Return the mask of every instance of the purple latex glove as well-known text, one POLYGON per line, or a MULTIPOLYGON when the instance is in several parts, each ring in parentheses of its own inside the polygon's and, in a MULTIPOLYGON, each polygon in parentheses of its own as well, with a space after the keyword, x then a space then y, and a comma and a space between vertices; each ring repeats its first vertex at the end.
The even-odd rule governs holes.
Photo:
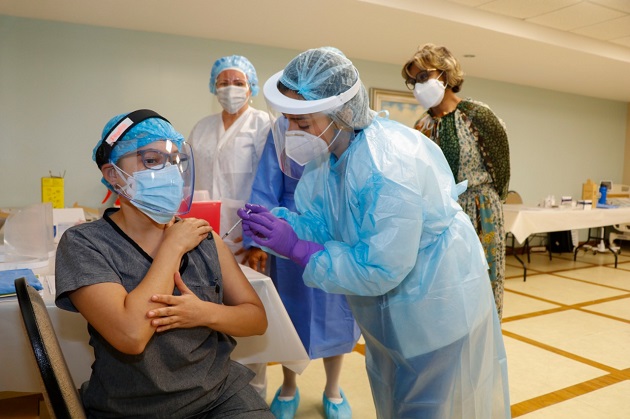
POLYGON ((312 242, 304 240, 300 240, 294 230, 286 221, 271 214, 268 209, 263 206, 251 204, 246 204, 245 208, 238 209, 237 213, 243 220, 243 234, 251 237, 254 242, 261 246, 265 246, 280 255, 287 257, 303 267, 304 268, 313 254, 324 249, 322 245, 312 242), (248 209, 252 212, 247 213, 248 209))

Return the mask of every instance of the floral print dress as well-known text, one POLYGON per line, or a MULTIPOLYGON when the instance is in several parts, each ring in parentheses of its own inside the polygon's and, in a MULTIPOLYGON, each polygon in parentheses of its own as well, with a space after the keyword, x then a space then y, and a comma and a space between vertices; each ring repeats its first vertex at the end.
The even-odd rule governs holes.
POLYGON ((481 241, 489 267, 489 273, 499 318, 502 318, 503 297, 505 273, 505 235, 502 204, 507 195, 510 173, 509 147, 505 125, 485 104, 466 98, 460 102, 454 111, 439 118, 432 117, 429 109, 418 121, 415 127, 438 144, 442 149, 457 182, 468 181, 467 190, 459 196, 458 201, 465 212, 469 215, 481 241))

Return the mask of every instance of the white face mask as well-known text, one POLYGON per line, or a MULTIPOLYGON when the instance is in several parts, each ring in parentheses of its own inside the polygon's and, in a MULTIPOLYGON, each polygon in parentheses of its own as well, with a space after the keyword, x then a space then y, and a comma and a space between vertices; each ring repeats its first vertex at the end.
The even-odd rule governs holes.
POLYGON ((224 110, 230 114, 235 114, 244 106, 249 98, 249 87, 229 86, 216 89, 216 92, 218 100, 224 110))
POLYGON ((327 128, 318 136, 299 130, 293 130, 285 132, 286 142, 286 155, 300 165, 303 166, 312 160, 329 151, 329 145, 320 136, 334 123, 331 121, 327 128))
POLYGON ((432 78, 423 83, 416 83, 413 92, 414 96, 419 103, 427 110, 441 103, 444 97, 446 86, 437 78, 432 78))

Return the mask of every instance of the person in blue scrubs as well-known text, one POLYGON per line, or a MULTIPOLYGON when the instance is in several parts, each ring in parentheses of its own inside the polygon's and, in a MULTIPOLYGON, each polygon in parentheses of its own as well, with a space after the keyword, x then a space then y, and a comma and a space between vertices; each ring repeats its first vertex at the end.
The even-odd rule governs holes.
POLYGON ((368 94, 351 60, 322 48, 302 52, 264 84, 264 95, 273 114, 272 130, 281 169, 290 176, 303 171, 295 191, 296 212, 280 206, 269 210, 262 205, 248 204, 238 211, 245 235, 264 248, 304 266, 303 282, 333 294, 345 294, 366 343, 366 364, 378 418, 510 418, 506 355, 482 246, 470 220, 456 200, 466 184, 456 185, 449 166, 440 148, 423 134, 377 114, 369 108, 368 94))
MULTIPOLYGON (((351 418, 351 407, 339 385, 343 359, 343 355, 352 351, 360 335, 359 330, 344 295, 327 293, 319 289, 306 286, 302 280, 303 267, 288 259, 267 254, 255 244, 251 238, 245 237, 244 242, 246 247, 250 247, 248 263, 251 268, 264 272, 268 266, 270 276, 310 358, 315 359, 323 358, 326 380, 323 398, 324 410, 327 418, 351 418)), ((294 191, 298 181, 284 174, 279 166, 272 134, 269 133, 252 188, 250 202, 272 208, 281 206, 295 212, 294 191)), ((283 384, 277 391, 271 404, 271 410, 277 418, 289 419, 294 417, 299 406, 300 398, 295 372, 283 365, 283 384)))

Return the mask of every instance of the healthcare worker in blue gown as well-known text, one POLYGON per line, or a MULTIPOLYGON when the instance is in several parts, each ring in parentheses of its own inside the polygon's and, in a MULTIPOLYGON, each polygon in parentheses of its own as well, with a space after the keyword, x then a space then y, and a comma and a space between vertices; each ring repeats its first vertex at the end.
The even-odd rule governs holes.
POLYGON ((469 218, 456 201, 466 185, 455 185, 449 166, 438 146, 422 134, 370 111, 367 93, 351 60, 323 48, 304 51, 264 84, 264 95, 276 118, 286 118, 286 123, 271 123, 281 168, 289 175, 304 170, 295 191, 296 213, 280 206, 270 211, 264 206, 248 204, 237 212, 243 220, 243 229, 257 244, 304 266, 304 283, 331 293, 345 294, 366 342, 366 364, 378 418, 510 418, 506 356, 483 251, 469 218))
MULTIPOLYGON (((245 248, 254 245, 250 249, 247 261, 251 268, 263 271, 268 267, 270 276, 311 360, 322 358, 326 375, 326 384, 322 398, 325 415, 328 419, 348 419, 352 417, 352 411, 349 403, 339 384, 344 354, 352 351, 360 335, 359 330, 344 295, 327 293, 319 289, 306 286, 302 280, 303 267, 288 259, 274 256, 270 256, 256 245, 251 238, 244 237, 245 248)), ((253 185, 250 202, 272 208, 281 206, 295 212, 294 191, 298 181, 284 174, 279 166, 272 135, 270 132, 261 158, 253 185)), ((283 383, 276 392, 271 404, 271 411, 277 418, 290 419, 295 416, 300 402, 296 373, 283 365, 283 383)))

